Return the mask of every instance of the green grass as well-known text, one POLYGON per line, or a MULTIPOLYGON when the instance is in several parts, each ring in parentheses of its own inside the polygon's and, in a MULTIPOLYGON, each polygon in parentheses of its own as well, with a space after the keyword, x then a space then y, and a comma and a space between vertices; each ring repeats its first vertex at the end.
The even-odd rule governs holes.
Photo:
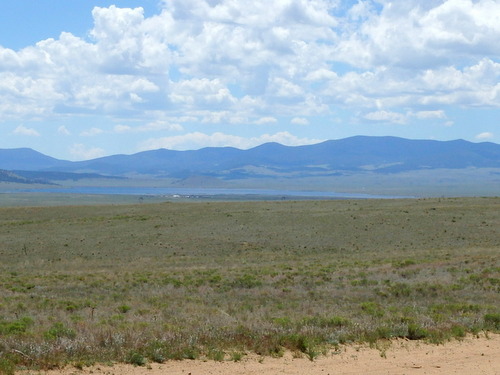
POLYGON ((500 198, 453 199, 279 202, 211 202, 92 206, 0 208, 0 374, 12 373, 14 367, 47 368, 71 363, 81 366, 98 362, 118 361, 142 365, 148 362, 198 358, 239 361, 246 352, 279 357, 287 349, 313 360, 327 349, 346 343, 369 342, 398 337, 440 343, 472 333, 500 331, 500 268, 498 232, 500 225, 500 198))

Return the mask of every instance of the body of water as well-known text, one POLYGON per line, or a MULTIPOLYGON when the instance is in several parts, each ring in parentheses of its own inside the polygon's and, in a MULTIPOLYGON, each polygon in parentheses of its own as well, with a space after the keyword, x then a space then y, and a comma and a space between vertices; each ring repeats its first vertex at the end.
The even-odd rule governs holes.
POLYGON ((213 188, 187 188, 165 187, 51 187, 49 188, 23 189, 18 189, 9 192, 15 193, 20 192, 43 193, 76 194, 105 195, 123 195, 146 196, 162 196, 174 199, 177 198, 203 198, 227 196, 254 197, 291 197, 307 199, 319 198, 322 199, 367 199, 382 198, 386 199, 405 198, 411 197, 378 195, 357 193, 342 193, 322 191, 314 191, 262 189, 235 189, 213 188))

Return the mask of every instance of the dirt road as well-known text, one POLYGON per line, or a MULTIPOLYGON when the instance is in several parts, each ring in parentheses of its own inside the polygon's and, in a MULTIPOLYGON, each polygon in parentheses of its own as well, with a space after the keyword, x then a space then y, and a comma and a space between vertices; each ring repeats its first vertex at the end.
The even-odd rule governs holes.
MULTIPOLYGON (((437 374, 500 375, 500 335, 491 335, 487 338, 469 337, 463 340, 451 342, 444 345, 432 345, 419 342, 398 340, 386 345, 379 345, 379 350, 365 346, 343 346, 339 352, 332 352, 326 356, 319 357, 313 362, 305 358, 295 358, 290 352, 281 358, 260 357, 253 355, 246 355, 240 362, 225 361, 221 362, 196 360, 173 361, 162 364, 152 364, 146 367, 135 367, 130 365, 98 366, 81 370, 71 367, 57 371, 41 372, 47 375, 82 375, 86 374, 99 375, 158 375, 162 374, 177 375, 271 375, 280 374, 295 375, 384 374, 409 374, 428 375, 437 374)), ((41 374, 31 372, 28 374, 41 374)))

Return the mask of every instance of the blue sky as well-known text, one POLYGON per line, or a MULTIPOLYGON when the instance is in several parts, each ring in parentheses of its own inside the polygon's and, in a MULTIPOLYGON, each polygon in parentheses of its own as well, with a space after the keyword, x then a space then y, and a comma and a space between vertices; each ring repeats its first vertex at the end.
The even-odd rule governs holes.
POLYGON ((121 153, 129 154, 150 149, 165 148, 181 150, 215 146, 232 146, 245 149, 270 141, 291 145, 309 144, 356 135, 389 135, 417 139, 487 141, 500 144, 500 2, 493 0, 419 0, 397 1, 375 0, 344 1, 340 0, 154 0, 142 1, 52 0, 0 2, 0 148, 29 147, 58 158, 80 160, 121 153))

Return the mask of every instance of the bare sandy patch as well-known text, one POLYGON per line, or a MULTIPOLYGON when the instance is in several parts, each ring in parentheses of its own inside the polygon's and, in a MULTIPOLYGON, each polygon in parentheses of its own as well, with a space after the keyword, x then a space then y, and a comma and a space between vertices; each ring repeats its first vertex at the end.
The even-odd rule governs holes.
POLYGON ((270 375, 278 374, 299 375, 309 374, 313 375, 344 374, 424 374, 428 375, 437 374, 478 374, 491 375, 500 374, 500 335, 491 334, 487 337, 468 337, 464 340, 451 342, 444 345, 435 345, 412 341, 398 340, 378 345, 378 349, 363 345, 343 346, 338 352, 333 351, 312 361, 304 357, 298 358, 291 353, 287 353, 281 358, 260 357, 255 355, 246 355, 240 362, 225 361, 221 362, 197 360, 173 361, 162 364, 152 364, 142 367, 120 364, 109 366, 99 365, 81 370, 71 367, 60 370, 43 372, 28 372, 23 374, 69 375, 158 375, 162 374, 179 375, 270 375))

